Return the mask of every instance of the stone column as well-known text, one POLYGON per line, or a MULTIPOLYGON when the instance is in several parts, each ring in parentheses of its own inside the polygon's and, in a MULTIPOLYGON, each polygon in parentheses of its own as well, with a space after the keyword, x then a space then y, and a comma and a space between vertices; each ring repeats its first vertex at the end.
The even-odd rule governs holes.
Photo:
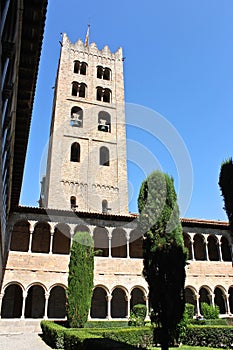
POLYGON ((130 306, 131 294, 130 296, 129 294, 125 296, 125 300, 127 301, 127 312, 126 316, 129 320, 130 316, 130 306))
POLYGON ((31 253, 32 251, 32 240, 33 236, 34 228, 30 226, 30 230, 29 243, 28 253, 31 253))
POLYGON ((208 245, 208 237, 204 235, 204 240, 206 255, 206 260, 209 261, 208 245))
POLYGON ((148 295, 146 296, 145 294, 143 298, 146 302, 146 306, 147 310, 146 315, 146 319, 149 318, 149 299, 148 295))
POLYGON ((226 313, 229 317, 230 313, 230 309, 229 298, 229 294, 225 293, 224 294, 224 298, 226 310, 226 313))
POLYGON ((0 296, 0 319, 1 317, 1 312, 2 306, 2 302, 4 295, 4 293, 1 293, 0 296))
POLYGON ((56 229, 52 228, 50 230, 50 245, 49 254, 52 254, 53 252, 53 243, 55 230, 56 229))
POLYGON ((194 248, 194 241, 193 236, 190 240, 191 244, 191 260, 195 261, 194 248))
POLYGON ((221 248, 222 242, 221 243, 220 238, 218 238, 218 242, 219 256, 219 261, 223 262, 221 261, 223 261, 222 256, 222 252, 221 248))
POLYGON ((22 312, 21 319, 24 319, 25 317, 25 311, 26 301, 27 295, 27 291, 23 291, 23 299, 22 308, 22 312))
POLYGON ((112 295, 108 294, 106 297, 107 303, 107 319, 110 320, 111 318, 111 303, 112 295))
POLYGON ((208 297, 210 301, 210 305, 213 306, 214 306, 214 293, 210 293, 209 292, 208 297))
POLYGON ((45 292, 45 308, 44 315, 44 319, 48 319, 48 302, 50 294, 49 292, 45 292))
POLYGON ((132 230, 128 229, 124 229, 126 230, 126 242, 127 254, 127 258, 130 258, 129 246, 130 236, 130 231, 132 230))
POLYGON ((197 315, 200 316, 201 315, 200 311, 200 307, 199 302, 200 296, 197 294, 195 294, 195 297, 197 309, 197 315))
POLYGON ((111 258, 112 258, 111 248, 112 246, 111 244, 112 240, 112 233, 115 228, 116 227, 109 227, 108 230, 108 241, 109 245, 108 243, 109 249, 109 253, 108 257, 111 258))

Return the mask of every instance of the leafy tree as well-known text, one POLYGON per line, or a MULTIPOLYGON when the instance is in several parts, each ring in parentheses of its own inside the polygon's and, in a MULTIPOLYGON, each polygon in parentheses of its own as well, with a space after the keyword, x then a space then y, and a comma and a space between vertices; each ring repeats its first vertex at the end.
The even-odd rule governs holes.
POLYGON ((229 222, 232 235, 233 237, 233 163, 232 158, 229 158, 221 164, 221 166, 219 178, 219 184, 222 194, 224 202, 224 208, 228 217, 229 222))
POLYGON ((92 238, 88 232, 77 232, 74 236, 71 251, 69 267, 68 285, 67 292, 67 316, 68 322, 70 327, 75 328, 79 327, 83 328, 88 318, 88 314, 91 304, 92 292, 93 288, 94 268, 94 244, 92 238))
POLYGON ((201 304, 201 311, 205 319, 218 319, 220 311, 218 306, 217 305, 213 306, 208 304, 204 302, 202 303, 201 304))
POLYGON ((182 319, 185 303, 184 296, 185 268, 187 257, 187 252, 184 246, 181 223, 179 217, 179 212, 173 179, 166 174, 159 171, 155 171, 142 183, 138 199, 139 214, 139 225, 144 234, 144 265, 143 274, 148 283, 150 300, 153 311, 151 317, 151 321, 157 324, 158 328, 154 333, 155 342, 158 339, 163 350, 168 349, 169 344, 174 343, 177 326, 182 319))

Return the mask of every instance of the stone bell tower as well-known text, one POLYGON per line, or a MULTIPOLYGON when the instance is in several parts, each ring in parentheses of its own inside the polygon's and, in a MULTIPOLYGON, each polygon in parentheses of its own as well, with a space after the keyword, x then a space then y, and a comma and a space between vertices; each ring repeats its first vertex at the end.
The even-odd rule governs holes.
POLYGON ((78 211, 95 212, 100 212, 112 214, 128 214, 128 200, 126 154, 126 138, 124 100, 123 60, 121 47, 113 54, 106 45, 102 50, 98 49, 95 43, 83 43, 80 39, 73 45, 65 33, 62 40, 60 57, 56 80, 50 135, 46 175, 42 182, 42 187, 40 203, 44 207, 68 210, 77 208, 78 211))

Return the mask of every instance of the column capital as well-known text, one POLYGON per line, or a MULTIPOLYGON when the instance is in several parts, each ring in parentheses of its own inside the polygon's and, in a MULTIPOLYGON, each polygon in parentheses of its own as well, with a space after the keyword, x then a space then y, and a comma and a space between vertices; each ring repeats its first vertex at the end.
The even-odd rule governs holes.
POLYGON ((107 295, 106 296, 106 300, 110 302, 112 300, 112 296, 113 295, 109 294, 107 295))

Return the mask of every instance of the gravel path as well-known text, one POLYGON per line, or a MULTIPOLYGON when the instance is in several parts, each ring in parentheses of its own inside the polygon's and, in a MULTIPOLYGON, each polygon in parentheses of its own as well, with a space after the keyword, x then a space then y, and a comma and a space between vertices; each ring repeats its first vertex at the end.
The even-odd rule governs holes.
POLYGON ((36 333, 20 333, 18 334, 11 334, 3 335, 5 334, 0 334, 0 350, 51 350, 51 348, 44 343, 40 336, 36 333))

